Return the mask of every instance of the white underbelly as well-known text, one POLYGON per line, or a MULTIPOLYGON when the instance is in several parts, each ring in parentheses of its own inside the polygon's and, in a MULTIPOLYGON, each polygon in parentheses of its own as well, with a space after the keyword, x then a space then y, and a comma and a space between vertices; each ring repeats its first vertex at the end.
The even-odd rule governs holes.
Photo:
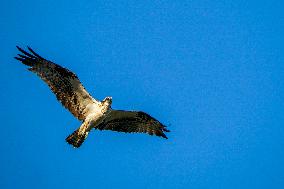
POLYGON ((110 112, 111 111, 108 111, 103 114, 97 115, 99 114, 94 115, 94 116, 91 122, 91 127, 93 128, 97 126, 103 122, 107 117, 110 112))
POLYGON ((110 112, 110 110, 107 110, 107 111, 103 113, 103 107, 96 106, 98 105, 96 104, 91 104, 86 107, 86 112, 87 116, 85 121, 88 121, 89 123, 89 129, 87 130, 90 130, 98 125, 103 122, 103 121, 107 116, 110 112))

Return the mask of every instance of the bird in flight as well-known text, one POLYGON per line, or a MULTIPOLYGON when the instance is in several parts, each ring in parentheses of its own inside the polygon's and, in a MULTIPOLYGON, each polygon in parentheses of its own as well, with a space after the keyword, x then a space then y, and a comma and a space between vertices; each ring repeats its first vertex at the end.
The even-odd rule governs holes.
POLYGON ((82 122, 81 126, 66 138, 67 143, 71 144, 76 148, 80 147, 92 129, 107 130, 129 133, 147 133, 150 135, 154 135, 168 139, 164 132, 169 132, 165 125, 164 125, 147 113, 140 111, 133 111, 115 110, 111 108, 112 101, 112 97, 107 97, 101 101, 97 100, 90 95, 81 83, 78 77, 74 73, 67 69, 62 67, 61 66, 43 58, 35 52, 28 46, 29 53, 17 46, 17 49, 23 54, 19 54, 15 58, 30 68, 28 70, 38 75, 50 88, 62 105, 70 111, 76 118, 82 122))

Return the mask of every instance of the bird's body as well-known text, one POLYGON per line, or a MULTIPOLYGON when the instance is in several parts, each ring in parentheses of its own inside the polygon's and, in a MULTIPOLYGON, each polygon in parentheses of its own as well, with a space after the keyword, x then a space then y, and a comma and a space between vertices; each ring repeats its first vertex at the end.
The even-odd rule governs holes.
POLYGON ((79 128, 66 138, 67 142, 75 147, 80 147, 89 133, 93 128, 101 130, 109 130, 129 133, 136 132, 147 133, 151 135, 155 135, 167 138, 164 132, 170 132, 160 122, 144 112, 138 111, 132 111, 114 110, 111 108, 112 98, 108 97, 101 101, 94 99, 86 90, 77 77, 73 72, 41 57, 30 48, 28 48, 32 54, 29 53, 18 47, 17 47, 19 51, 23 53, 14 58, 29 66, 29 70, 35 73, 46 82, 57 98, 63 105, 66 108, 77 118, 83 123, 79 128))
POLYGON ((107 117, 111 110, 111 99, 112 98, 108 97, 106 99, 101 102, 97 103, 88 104, 85 110, 84 111, 84 115, 85 113, 86 117, 84 121, 80 127, 70 135, 68 136, 66 140, 74 146, 79 147, 87 136, 90 131, 97 126, 103 122, 107 117))

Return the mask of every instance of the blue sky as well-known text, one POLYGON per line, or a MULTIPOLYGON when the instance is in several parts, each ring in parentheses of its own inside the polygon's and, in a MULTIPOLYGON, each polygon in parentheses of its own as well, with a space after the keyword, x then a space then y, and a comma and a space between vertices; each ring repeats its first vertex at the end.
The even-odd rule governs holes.
POLYGON ((0 31, 1 51, 0 66, 1 88, 0 96, 2 100, 0 108, 1 127, 0 160, 0 188, 124 188, 148 189, 155 188, 171 189, 230 188, 284 188, 284 155, 283 151, 284 139, 284 75, 283 32, 284 24, 283 3, 279 1, 202 1, 198 0, 186 1, 96 1, 77 1, 72 2, 64 0, 36 1, 22 1, 10 0, 0 2, 0 31), (24 46, 29 45, 42 56, 74 71, 91 94, 101 100, 106 96, 113 96, 113 109, 140 110, 147 112, 169 126, 168 140, 141 134, 128 134, 105 131, 93 131, 80 149, 74 149, 65 142, 65 138, 81 124, 67 110, 63 109, 49 89, 42 81, 13 58, 17 54, 16 45, 24 46))

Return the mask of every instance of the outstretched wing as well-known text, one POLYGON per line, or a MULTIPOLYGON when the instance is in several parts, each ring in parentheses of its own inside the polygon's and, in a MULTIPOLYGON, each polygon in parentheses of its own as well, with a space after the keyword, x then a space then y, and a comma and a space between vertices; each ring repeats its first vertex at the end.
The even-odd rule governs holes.
POLYGON ((42 79, 46 82, 57 98, 63 105, 65 107, 76 117, 80 120, 84 120, 86 116, 84 113, 84 110, 88 104, 94 104, 92 103, 98 104, 98 101, 91 97, 91 95, 86 91, 84 87, 80 82, 77 76, 69 70, 43 58, 36 53, 30 48, 28 48, 31 53, 25 51, 17 46, 18 50, 23 54, 18 54, 18 57, 14 58, 18 60, 30 67, 27 69, 35 73, 42 79))
POLYGON ((162 124, 157 120, 149 115, 143 112, 139 111, 129 111, 115 110, 111 110, 111 111, 108 116, 102 123, 95 127, 96 129, 103 130, 109 130, 121 132, 132 133, 132 132, 137 133, 147 133, 151 135, 161 136, 162 137, 167 139, 167 137, 164 133, 164 132, 168 132, 170 131, 166 129, 166 126, 162 124))

